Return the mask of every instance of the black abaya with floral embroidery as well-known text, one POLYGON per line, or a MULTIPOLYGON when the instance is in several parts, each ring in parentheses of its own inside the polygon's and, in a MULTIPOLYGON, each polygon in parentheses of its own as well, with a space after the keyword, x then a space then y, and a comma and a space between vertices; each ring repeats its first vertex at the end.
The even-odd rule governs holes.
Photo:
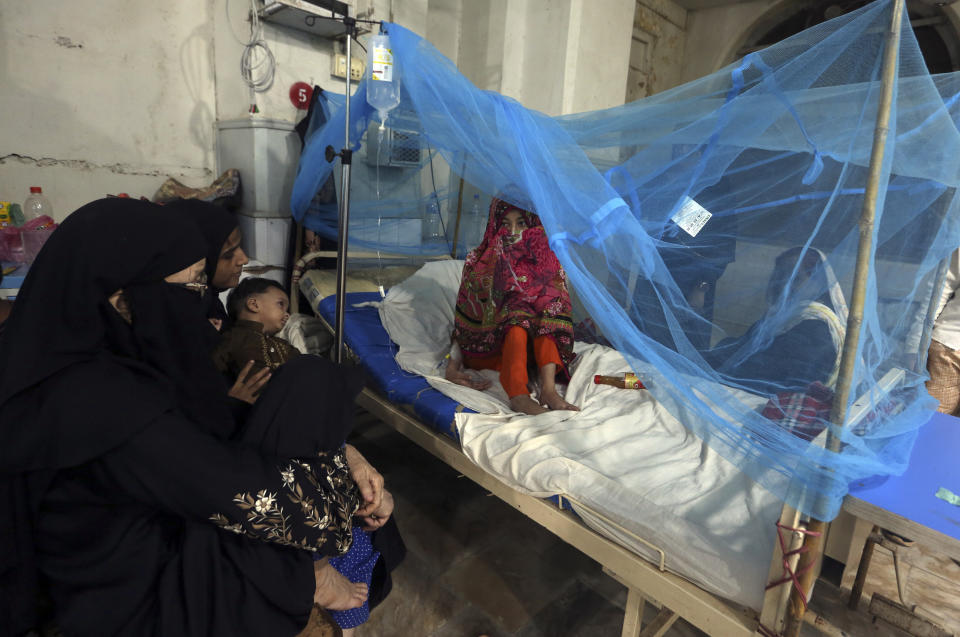
POLYGON ((192 291, 162 280, 203 257, 205 248, 196 228, 151 205, 130 200, 101 200, 74 212, 56 231, 32 267, 0 344, 0 635, 15 635, 31 627, 37 573, 54 605, 56 620, 66 635, 235 635, 294 636, 306 624, 314 593, 313 554, 338 555, 349 548, 352 519, 360 500, 346 465, 341 446, 362 380, 323 361, 306 360, 304 373, 317 388, 302 400, 320 400, 308 418, 289 419, 275 407, 290 400, 289 387, 274 378, 243 428, 237 428, 221 400, 226 390, 202 347, 202 304, 192 291), (121 287, 129 298, 133 324, 125 323, 105 299, 121 287), (281 424, 290 435, 271 445, 281 424))

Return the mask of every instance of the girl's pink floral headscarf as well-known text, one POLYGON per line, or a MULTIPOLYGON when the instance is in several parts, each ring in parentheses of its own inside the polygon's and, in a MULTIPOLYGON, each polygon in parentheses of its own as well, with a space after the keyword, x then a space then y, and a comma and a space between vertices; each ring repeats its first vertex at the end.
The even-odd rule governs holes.
POLYGON ((453 337, 466 357, 488 356, 499 352, 507 329, 515 325, 524 328, 532 339, 538 336, 548 336, 555 342, 567 373, 573 357, 573 338, 572 309, 564 270, 549 246, 544 228, 538 216, 494 197, 491 203, 488 222, 481 244, 467 255, 457 300, 453 337), (512 210, 520 212, 527 226, 520 239, 515 241, 503 223, 505 215, 512 210))

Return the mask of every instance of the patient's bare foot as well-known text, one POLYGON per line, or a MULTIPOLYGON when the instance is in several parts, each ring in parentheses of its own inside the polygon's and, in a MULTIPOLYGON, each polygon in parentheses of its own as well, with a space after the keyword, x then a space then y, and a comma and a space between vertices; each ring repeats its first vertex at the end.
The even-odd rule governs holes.
POLYGON ((564 410, 579 411, 578 407, 566 401, 555 391, 544 390, 541 395, 541 404, 545 405, 552 410, 564 410))
POLYGON ((332 610, 346 610, 360 607, 366 601, 368 594, 368 586, 364 583, 353 583, 339 573, 325 559, 314 563, 317 585, 314 600, 320 607, 332 610))
POLYGON ((528 395, 520 395, 510 398, 510 407, 515 411, 532 415, 545 413, 549 410, 536 402, 528 395))

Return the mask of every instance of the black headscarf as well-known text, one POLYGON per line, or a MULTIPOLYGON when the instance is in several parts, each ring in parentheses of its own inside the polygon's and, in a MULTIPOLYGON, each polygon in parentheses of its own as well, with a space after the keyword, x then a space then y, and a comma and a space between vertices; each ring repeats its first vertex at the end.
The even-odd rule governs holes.
POLYGON ((211 285, 204 300, 208 317, 227 321, 228 317, 218 295, 225 290, 212 287, 222 248, 229 236, 238 226, 236 218, 233 214, 222 207, 215 204, 194 199, 181 199, 166 204, 169 208, 189 216, 196 222, 206 241, 206 272, 208 281, 211 285))
POLYGON ((163 278, 201 259, 206 251, 202 237, 190 221, 148 202, 113 198, 96 201, 77 210, 54 232, 30 269, 0 341, 0 472, 63 467, 89 460, 129 437, 159 413, 177 405, 188 415, 209 427, 226 427, 226 417, 208 397, 225 389, 209 362, 193 365, 199 358, 201 305, 197 293, 163 282, 163 278), (129 300, 135 322, 127 326, 106 299, 121 287, 129 300))
POLYGON ((0 341, 0 623, 14 631, 31 627, 36 573, 31 545, 31 523, 46 487, 57 470, 90 461, 134 436, 163 413, 177 408, 206 430, 226 437, 234 426, 224 403, 209 398, 226 392, 224 385, 201 347, 202 305, 197 293, 162 281, 164 277, 199 261, 207 251, 202 235, 191 221, 153 204, 130 199, 113 198, 95 201, 74 212, 53 233, 31 267, 0 341), (124 290, 130 302, 133 324, 126 324, 107 300, 119 288, 124 290))

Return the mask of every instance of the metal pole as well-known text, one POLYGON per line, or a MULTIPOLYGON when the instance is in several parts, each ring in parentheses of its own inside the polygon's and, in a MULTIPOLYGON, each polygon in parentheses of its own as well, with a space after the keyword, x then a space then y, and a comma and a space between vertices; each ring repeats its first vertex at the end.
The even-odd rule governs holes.
POLYGON ((937 317, 936 313, 939 308, 940 297, 944 286, 945 278, 952 258, 950 254, 940 263, 934 278, 932 292, 924 322, 920 340, 920 350, 918 350, 915 371, 920 373, 926 369, 927 358, 932 330, 937 317), (928 348, 922 349, 925 342, 928 348))
MULTIPOLYGON (((873 235, 877 201, 880 184, 896 75, 904 0, 893 0, 892 16, 884 53, 880 96, 870 164, 859 225, 859 239, 850 308, 835 394, 830 416, 831 423, 840 428, 845 422, 855 368, 869 273, 873 250, 873 235)), ((828 523, 813 518, 809 523, 798 568, 802 573, 799 587, 791 590, 785 635, 791 637, 799 635, 806 609, 804 598, 818 574, 816 566, 821 556, 828 523)), ((828 434, 827 447, 833 454, 839 451, 840 441, 828 434)))
POLYGON ((341 178, 341 194, 338 221, 337 272, 334 361, 339 364, 343 362, 344 312, 347 260, 347 252, 349 217, 352 152, 350 148, 350 117, 351 85, 350 73, 351 65, 351 44, 355 27, 355 18, 345 17, 344 22, 346 29, 346 66, 347 70, 345 104, 345 142, 341 154, 342 173, 341 178))

